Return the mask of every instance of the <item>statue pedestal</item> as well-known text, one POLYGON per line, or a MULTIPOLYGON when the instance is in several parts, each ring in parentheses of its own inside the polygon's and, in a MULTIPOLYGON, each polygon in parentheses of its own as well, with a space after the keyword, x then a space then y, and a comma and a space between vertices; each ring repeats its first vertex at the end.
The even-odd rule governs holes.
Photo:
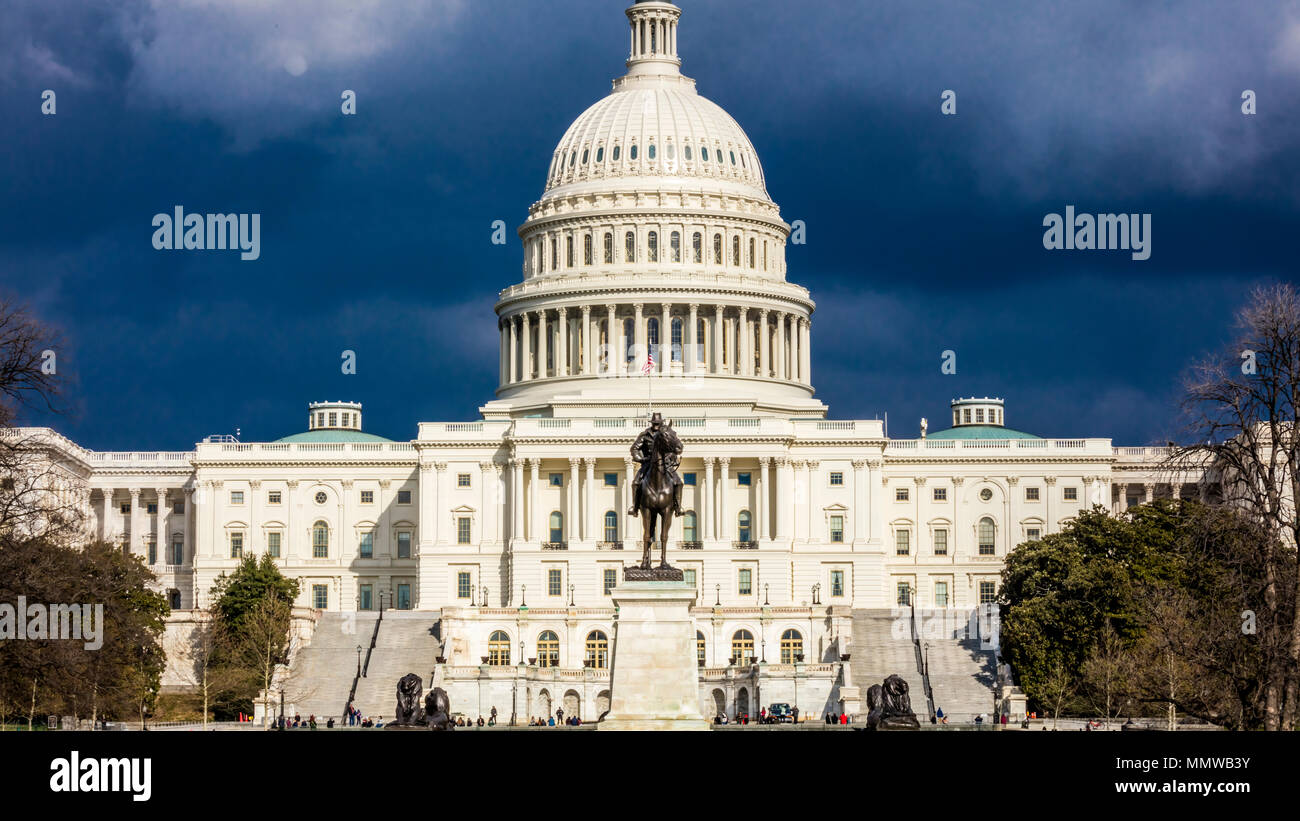
POLYGON ((627 581, 610 592, 618 610, 612 659, 610 711, 597 727, 601 730, 708 730, 711 724, 700 712, 695 630, 691 620, 690 609, 696 598, 696 589, 690 583, 671 581, 627 581))

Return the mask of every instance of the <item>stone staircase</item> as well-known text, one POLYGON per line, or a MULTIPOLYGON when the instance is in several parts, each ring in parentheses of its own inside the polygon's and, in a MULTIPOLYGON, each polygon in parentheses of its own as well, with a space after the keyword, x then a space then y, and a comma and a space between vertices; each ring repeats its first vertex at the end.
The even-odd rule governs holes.
POLYGON ((988 721, 993 710, 996 675, 994 652, 981 648, 980 639, 971 639, 942 637, 922 639, 926 649, 930 683, 936 708, 941 708, 951 723, 967 723, 977 714, 984 713, 988 721))
MULTIPOLYGON (((330 716, 338 718, 342 713, 356 673, 358 644, 364 648, 368 648, 378 613, 365 611, 353 613, 325 612, 317 622, 309 645, 298 650, 291 662, 290 671, 285 687, 285 714, 292 716, 295 712, 305 718, 313 714, 321 721, 330 716)), ((272 708, 278 714, 280 705, 276 704, 272 708)))
MULTIPOLYGON (((396 687, 400 678, 409 673, 415 673, 421 677, 425 694, 430 689, 436 659, 441 653, 441 644, 433 632, 441 614, 434 611, 387 610, 384 615, 365 676, 359 681, 354 702, 363 716, 393 718, 396 706, 396 687)), ((346 699, 347 689, 335 712, 340 710, 346 699)))
POLYGON ((920 721, 927 722, 929 716, 923 680, 917 663, 915 646, 911 637, 910 619, 904 617, 895 634, 895 613, 889 609, 863 609, 852 611, 852 642, 850 667, 854 683, 860 690, 862 717, 867 713, 867 691, 871 685, 882 683, 888 675, 897 674, 908 683, 912 708, 920 721))

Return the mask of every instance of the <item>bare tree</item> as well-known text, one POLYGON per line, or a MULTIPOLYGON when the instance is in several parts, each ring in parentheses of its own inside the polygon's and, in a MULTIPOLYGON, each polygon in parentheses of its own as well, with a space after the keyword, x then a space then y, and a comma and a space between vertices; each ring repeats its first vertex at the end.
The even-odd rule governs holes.
POLYGON ((270 695, 277 667, 285 662, 290 614, 290 606, 275 595, 268 594, 252 605, 242 618, 237 631, 226 635, 231 654, 247 677, 258 684, 263 694, 263 710, 264 724, 271 711, 270 695))
POLYGON ((1102 715, 1108 730, 1111 720, 1117 717, 1126 701, 1127 691, 1132 668, 1131 660, 1123 641, 1108 620, 1097 647, 1081 667, 1089 704, 1094 712, 1102 715))
POLYGON ((1300 440, 1294 427, 1300 407, 1300 297, 1293 286, 1284 284, 1256 290, 1237 316, 1237 338, 1226 352, 1197 364, 1187 382, 1184 400, 1193 445, 1175 450, 1170 465, 1194 467, 1210 466, 1220 489, 1222 503, 1241 507, 1263 524, 1270 537, 1261 544, 1264 583, 1261 631, 1280 630, 1286 637, 1286 654, 1266 659, 1265 725, 1266 729, 1294 729, 1300 702, 1300 609, 1290 605, 1300 592, 1300 576, 1293 558, 1300 535, 1294 493, 1300 483, 1300 440))

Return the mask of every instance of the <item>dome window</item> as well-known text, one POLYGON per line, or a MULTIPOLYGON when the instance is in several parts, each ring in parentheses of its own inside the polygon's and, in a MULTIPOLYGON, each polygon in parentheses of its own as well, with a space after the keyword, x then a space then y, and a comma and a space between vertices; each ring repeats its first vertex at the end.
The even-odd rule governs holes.
POLYGON ((603 147, 598 147, 596 154, 596 163, 602 163, 603 161, 604 152, 603 147))
POLYGON ((742 168, 747 169, 746 156, 743 152, 740 157, 742 168))
POLYGON ((570 163, 570 167, 573 167, 575 165, 577 157, 576 150, 571 155, 570 163))
POLYGON ((729 151, 730 155, 731 165, 736 166, 736 156, 734 151, 729 151))
POLYGON ((690 145, 686 145, 684 149, 684 156, 685 160, 690 161, 692 158, 692 150, 690 145))
POLYGON ((656 151, 655 144, 651 143, 648 148, 648 158, 653 161, 656 157, 656 151))
POLYGON ((652 230, 648 235, 648 262, 658 262, 658 233, 652 230))
POLYGON ((700 152, 701 150, 701 157, 704 162, 708 162, 709 156, 707 147, 701 147, 700 152))
POLYGON ((620 159, 621 147, 616 145, 613 150, 612 159, 616 162, 620 159))
POLYGON ((638 156, 638 152, 636 144, 633 144, 630 148, 629 156, 631 160, 636 160, 638 156))
POLYGON ((589 150, 585 148, 582 157, 582 161, 585 166, 588 162, 589 156, 589 150))
POLYGON ((670 143, 666 146, 666 155, 667 159, 671 160, 675 159, 675 148, 674 144, 670 143))

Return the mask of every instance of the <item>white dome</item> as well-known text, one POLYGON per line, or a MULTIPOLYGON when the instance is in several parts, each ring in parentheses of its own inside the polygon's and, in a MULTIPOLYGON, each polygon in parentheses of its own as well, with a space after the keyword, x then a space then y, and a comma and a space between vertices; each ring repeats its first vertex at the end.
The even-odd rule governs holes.
POLYGON ((680 77, 648 77, 625 84, 587 109, 568 129, 555 150, 545 193, 550 194, 557 188, 610 179, 636 177, 666 178, 651 184, 652 188, 674 179, 698 188, 700 180, 719 181, 722 189, 769 202, 760 161, 751 142, 737 122, 718 105, 695 92, 692 82, 680 77))

